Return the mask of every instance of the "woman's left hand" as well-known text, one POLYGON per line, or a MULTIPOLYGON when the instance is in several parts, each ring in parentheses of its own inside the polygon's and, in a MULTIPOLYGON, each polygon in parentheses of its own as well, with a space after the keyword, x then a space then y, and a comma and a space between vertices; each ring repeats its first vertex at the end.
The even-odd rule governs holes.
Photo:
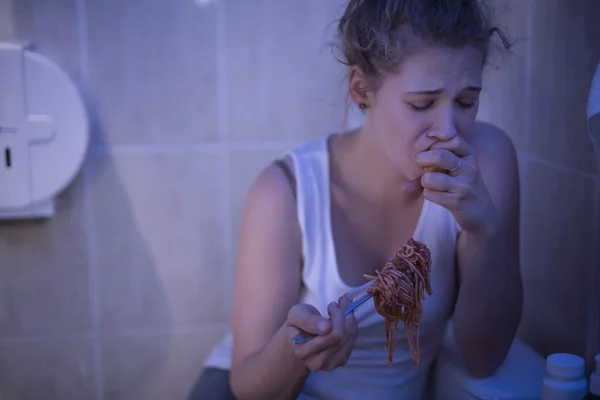
POLYGON ((421 184, 423 188, 423 194, 425 198, 446 208, 452 212, 456 220, 463 230, 475 232, 488 232, 493 230, 496 225, 496 217, 491 197, 479 171, 473 148, 461 137, 457 135, 450 140, 437 142, 428 150, 417 155, 417 164, 423 167, 436 167, 450 172, 447 173, 439 172, 425 172, 421 178, 421 184))

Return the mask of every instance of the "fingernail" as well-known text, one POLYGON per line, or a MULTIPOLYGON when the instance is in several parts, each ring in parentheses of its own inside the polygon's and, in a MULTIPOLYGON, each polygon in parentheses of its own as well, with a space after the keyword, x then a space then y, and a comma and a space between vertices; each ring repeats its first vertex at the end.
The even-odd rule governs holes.
POLYGON ((345 296, 348 301, 352 302, 353 300, 353 296, 350 294, 346 294, 345 296))
POLYGON ((317 323, 317 329, 321 332, 325 332, 327 330, 328 326, 328 325, 327 321, 322 320, 317 323))
POLYGON ((334 301, 330 303, 329 306, 332 307, 337 307, 337 303, 334 301))

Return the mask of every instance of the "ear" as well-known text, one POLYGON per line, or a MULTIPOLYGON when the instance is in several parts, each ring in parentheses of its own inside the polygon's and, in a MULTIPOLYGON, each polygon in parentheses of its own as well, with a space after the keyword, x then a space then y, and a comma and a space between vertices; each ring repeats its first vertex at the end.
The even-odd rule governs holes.
POLYGON ((369 84, 368 80, 360 68, 356 66, 352 66, 349 71, 348 80, 349 88, 349 92, 351 97, 354 104, 360 107, 362 103, 365 107, 360 108, 368 108, 372 106, 371 101, 370 91, 369 84))

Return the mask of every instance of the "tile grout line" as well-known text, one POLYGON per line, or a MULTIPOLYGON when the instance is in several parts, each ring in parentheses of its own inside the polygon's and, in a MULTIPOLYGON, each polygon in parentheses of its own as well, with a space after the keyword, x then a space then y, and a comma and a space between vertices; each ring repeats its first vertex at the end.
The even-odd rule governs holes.
POLYGON ((223 203, 221 212, 224 225, 222 234, 223 245, 226 247, 225 252, 227 266, 225 275, 222 280, 222 289, 225 300, 222 304, 222 312, 224 318, 228 314, 232 305, 232 294, 227 293, 233 278, 233 271, 235 259, 235 251, 233 242, 231 225, 232 221, 231 210, 231 158, 231 154, 232 148, 230 140, 228 117, 228 81, 227 68, 228 64, 227 49, 227 23, 226 25, 227 7, 225 1, 220 1, 216 3, 217 22, 216 27, 218 79, 218 138, 224 149, 223 156, 223 175, 221 185, 223 203))
MULTIPOLYGON (((95 384, 94 387, 96 400, 104 400, 104 378, 102 360, 102 346, 101 348, 99 289, 98 272, 96 229, 95 217, 93 211, 94 203, 91 191, 92 178, 89 164, 85 165, 83 170, 85 212, 84 216, 86 220, 89 273, 90 299, 92 330, 92 358, 95 384)), ((86 82, 89 78, 89 69, 87 28, 86 9, 86 0, 77 0, 78 42, 80 69, 82 80, 86 82)), ((91 146, 88 150, 88 157, 91 153, 91 146)))
POLYGON ((543 157, 529 153, 529 152, 521 150, 516 152, 520 158, 524 160, 539 164, 559 171, 572 173, 581 177, 587 178, 600 183, 600 174, 596 174, 589 172, 582 171, 576 168, 562 164, 551 161, 543 157))
MULTIPOLYGON (((107 338, 149 337, 156 336, 181 335, 214 332, 222 332, 226 325, 221 322, 215 322, 213 323, 197 324, 178 326, 167 328, 118 329, 115 329, 103 332, 102 337, 107 338)), ((35 335, 21 335, 4 337, 0 338, 0 345, 16 343, 36 343, 55 342, 93 339, 96 334, 73 332, 75 333, 62 333, 39 336, 35 335)))
POLYGON ((92 194, 92 179, 91 166, 87 165, 85 172, 85 188, 84 190, 87 226, 87 237, 90 277, 90 294, 91 314, 93 334, 93 354, 94 368, 96 375, 96 396, 97 400, 104 400, 103 379, 102 352, 102 345, 101 341, 102 337, 100 327, 100 296, 98 262, 97 258, 96 221, 94 213, 94 202, 92 194))
POLYGON ((80 73, 83 79, 87 80, 89 77, 89 69, 88 48, 87 31, 86 8, 86 0, 77 0, 77 5, 78 35, 79 65, 80 69, 80 73))
MULTIPOLYGON (((527 174, 528 162, 521 152, 517 152, 517 158, 519 174, 519 178, 520 202, 519 207, 520 211, 519 236, 519 245, 520 249, 524 249, 526 240, 525 239, 525 235, 522 234, 524 226, 525 220, 523 216, 523 210, 527 201, 526 194, 527 196, 527 191, 523 189, 523 183, 527 174)), ((523 253, 522 250, 519 262, 521 262, 521 269, 523 265, 523 253)))
POLYGON ((532 45, 533 23, 533 1, 529 1, 527 4, 526 19, 526 35, 528 39, 525 60, 525 67, 524 98, 525 104, 523 116, 525 123, 524 131, 525 135, 525 141, 524 146, 528 149, 531 142, 531 113, 532 91, 532 74, 531 70, 533 62, 532 61, 532 45))
POLYGON ((60 342, 69 342, 76 341, 89 340, 93 339, 93 333, 62 333, 60 334, 52 335, 52 334, 43 336, 27 335, 9 336, 0 338, 0 347, 9 344, 17 344, 24 343, 28 344, 35 343, 60 342))
POLYGON ((226 152, 249 151, 265 151, 278 150, 292 146, 296 146, 299 142, 290 140, 280 141, 240 142, 227 142, 228 139, 222 138, 222 142, 197 145, 127 145, 109 146, 97 145, 89 147, 91 156, 120 155, 145 155, 190 154, 221 154, 226 152))

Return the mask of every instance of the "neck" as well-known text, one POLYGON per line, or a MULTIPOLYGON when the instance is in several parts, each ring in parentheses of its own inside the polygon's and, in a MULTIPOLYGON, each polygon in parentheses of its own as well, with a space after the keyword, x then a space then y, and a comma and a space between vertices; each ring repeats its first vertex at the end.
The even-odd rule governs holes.
POLYGON ((343 170, 347 171, 347 176, 356 187, 369 196, 374 196, 382 201, 390 200, 394 202, 403 201, 408 202, 414 200, 419 196, 414 193, 407 192, 402 189, 408 178, 395 168, 373 139, 373 135, 367 133, 364 127, 348 134, 340 152, 340 161, 344 166, 343 170))

